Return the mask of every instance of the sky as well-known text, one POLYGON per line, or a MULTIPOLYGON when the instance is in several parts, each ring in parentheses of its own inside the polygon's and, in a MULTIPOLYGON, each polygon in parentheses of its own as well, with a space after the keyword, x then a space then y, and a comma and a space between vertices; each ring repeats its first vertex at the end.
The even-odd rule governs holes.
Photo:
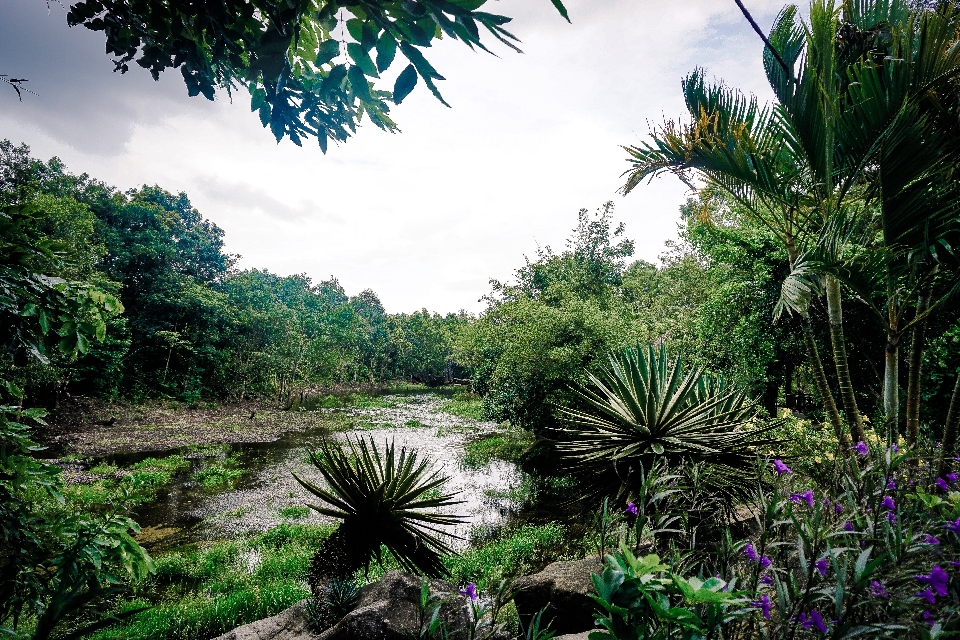
MULTIPOLYGON (((0 5, 0 73, 30 79, 22 103, 10 87, 0 87, 0 137, 28 144, 37 158, 60 157, 74 174, 84 172, 122 190, 148 184, 187 194, 199 212, 225 230, 226 251, 242 256, 238 267, 266 269, 281 275, 305 273, 316 281, 335 276, 350 295, 373 288, 389 312, 483 310, 490 278, 506 281, 540 245, 562 250, 582 208, 594 210, 610 199, 636 246, 635 257, 656 262, 667 240, 676 238, 680 206, 690 194, 673 176, 660 177, 624 197, 617 193, 628 166, 623 146, 645 140, 652 126, 684 115, 680 79, 699 65, 710 76, 769 100, 771 94, 761 68, 762 43, 730 0, 565 0, 573 24, 566 23, 547 0, 496 0, 488 10, 515 18, 509 29, 522 40, 523 55, 492 45, 497 56, 471 51, 459 42, 443 41, 426 53, 445 79, 439 86, 451 109, 440 104, 422 84, 392 114, 402 133, 388 134, 368 124, 345 144, 331 146, 326 155, 308 141, 302 149, 286 140, 278 144, 250 110, 247 94, 210 100, 189 97, 178 72, 166 72, 158 82, 134 64, 127 74, 114 73, 101 33, 66 26, 64 6, 42 0, 1 0, 0 5)), ((783 5, 773 0, 748 0, 747 5, 763 29, 768 28, 783 5)))

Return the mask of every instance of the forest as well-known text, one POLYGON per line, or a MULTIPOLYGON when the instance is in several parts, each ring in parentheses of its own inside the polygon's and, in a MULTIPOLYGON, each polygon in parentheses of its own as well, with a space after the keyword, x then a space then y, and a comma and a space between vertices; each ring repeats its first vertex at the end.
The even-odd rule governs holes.
MULTIPOLYGON (((691 188, 679 212, 679 240, 667 242, 657 264, 635 258, 634 229, 616 221, 614 201, 571 206, 567 244, 518 257, 509 281, 490 280, 482 311, 390 313, 372 289, 348 293, 338 280, 239 267, 224 232, 193 206, 188 195, 149 185, 123 190, 9 139, 0 142, 0 398, 0 628, 13 638, 242 638, 241 626, 294 611, 305 620, 303 633, 270 638, 580 638, 594 640, 781 638, 947 638, 960 634, 960 87, 960 7, 952 2, 814 1, 806 8, 784 7, 764 39, 763 65, 776 101, 767 105, 696 68, 681 80, 687 114, 655 125, 641 143, 624 147, 623 197, 663 174, 677 176, 691 188), (539 571, 571 571, 578 561, 588 568, 579 596, 535 595, 539 571), (410 593, 389 603, 403 626, 363 633, 384 584, 410 593)), ((400 103, 420 78, 440 100, 429 64, 418 52, 434 31, 478 44, 473 16, 503 42, 513 38, 479 2, 453 2, 410 23, 349 4, 350 63, 340 71, 320 41, 344 15, 320 11, 314 41, 293 39, 281 76, 321 101, 282 117, 286 84, 268 78, 269 64, 237 55, 216 62, 246 75, 255 110, 276 137, 345 141, 363 108, 377 127, 392 129, 385 102, 400 103), (398 49, 411 61, 390 97, 365 80, 391 64, 398 49), (319 81, 291 63, 313 46, 324 75, 319 81)), ((96 31, 101 11, 122 22, 133 9, 80 1, 69 18, 96 31)), ((209 69, 184 77, 193 96, 229 82, 209 69)))

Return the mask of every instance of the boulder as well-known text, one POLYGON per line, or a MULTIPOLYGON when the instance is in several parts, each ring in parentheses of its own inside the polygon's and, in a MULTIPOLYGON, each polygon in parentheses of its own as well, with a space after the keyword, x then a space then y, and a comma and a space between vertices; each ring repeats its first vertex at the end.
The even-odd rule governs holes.
MULTIPOLYGON (((422 579, 395 571, 389 571, 381 580, 362 589, 357 607, 334 625, 319 635, 319 640, 407 640, 411 634, 417 635, 420 627, 419 606, 422 579)), ((430 580, 431 596, 445 600, 440 610, 440 615, 451 640, 461 640, 467 638, 467 630, 472 621, 466 598, 449 584, 439 580, 430 580)))
POLYGON ((576 634, 594 629, 594 615, 595 603, 588 595, 593 589, 591 574, 601 572, 603 567, 599 556, 592 556, 585 559, 552 563, 539 573, 519 578, 511 584, 515 593, 514 600, 523 628, 528 626, 532 617, 542 608, 549 605, 543 615, 542 623, 550 622, 550 627, 557 635, 576 634))
POLYGON ((307 608, 309 601, 305 599, 299 602, 292 607, 272 617, 260 620, 237 628, 216 638, 215 640, 312 640, 317 637, 310 629, 310 615, 307 608))
POLYGON ((573 634, 567 634, 560 636, 554 636, 553 640, 588 640, 589 633, 592 631, 584 631, 579 633, 573 634))

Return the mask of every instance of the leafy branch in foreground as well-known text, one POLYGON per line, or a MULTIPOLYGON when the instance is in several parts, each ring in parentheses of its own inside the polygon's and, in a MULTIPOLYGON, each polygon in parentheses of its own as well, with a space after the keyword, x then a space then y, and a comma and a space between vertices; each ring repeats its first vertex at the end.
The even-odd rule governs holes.
MULTIPOLYGON (((448 106, 434 82, 444 79, 420 51, 445 36, 485 51, 490 51, 481 40, 481 27, 503 44, 517 51, 518 39, 505 28, 512 18, 479 10, 488 0, 421 0, 414 2, 387 0, 309 0, 291 3, 286 0, 226 0, 214 3, 176 3, 118 0, 81 0, 71 5, 67 24, 105 32, 107 53, 115 56, 116 71, 127 72, 131 61, 150 71, 155 80, 166 68, 179 68, 191 96, 202 94, 212 101, 218 88, 230 94, 239 86, 247 87, 252 96, 252 111, 258 111, 264 127, 269 127, 278 141, 286 137, 299 146, 303 137, 316 137, 325 153, 329 139, 342 143, 350 138, 364 112, 378 128, 392 132, 398 129, 389 116, 389 103, 400 104, 421 79, 439 101, 448 106), (399 52, 408 62, 389 91, 375 83, 393 64, 399 52)), ((566 21, 570 21, 561 0, 551 0, 566 21)))
POLYGON ((448 572, 441 560, 441 555, 453 553, 441 536, 449 535, 441 528, 462 522, 461 516, 440 513, 439 509, 460 503, 454 494, 443 494, 442 489, 448 478, 432 468, 429 459, 419 459, 417 452, 401 448, 398 454, 393 443, 386 444, 383 454, 372 439, 358 438, 339 447, 325 442, 319 452, 310 452, 310 459, 325 479, 328 489, 293 475, 309 492, 323 501, 324 505, 307 505, 319 513, 342 521, 340 527, 316 552, 311 562, 310 582, 315 594, 326 579, 348 576, 357 570, 368 566, 373 557, 382 564, 382 546, 388 550, 405 570, 420 572, 432 577, 446 576, 448 572))

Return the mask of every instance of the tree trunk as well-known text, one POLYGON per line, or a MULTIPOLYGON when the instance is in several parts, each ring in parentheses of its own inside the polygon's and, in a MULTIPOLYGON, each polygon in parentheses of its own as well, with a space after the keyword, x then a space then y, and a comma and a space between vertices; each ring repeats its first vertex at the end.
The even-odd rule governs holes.
POLYGON ((897 442, 899 435, 898 429, 899 423, 899 336, 897 335, 895 321, 887 330, 887 342, 885 350, 884 393, 885 426, 888 444, 897 442))
POLYGON ((960 372, 958 372, 950 404, 948 410, 941 443, 941 455, 938 467, 938 477, 946 473, 949 466, 947 462, 955 456, 955 452, 957 440, 957 429, 960 422, 960 372))
MULTIPOLYGON (((913 331, 909 365, 906 404, 906 426, 908 443, 911 447, 916 446, 919 441, 920 381, 924 336, 927 323, 925 318, 916 324, 913 331)), ((921 292, 919 299, 916 312, 918 316, 924 314, 928 308, 932 295, 932 283, 921 292)))
POLYGON ((845 415, 854 440, 861 441, 865 440, 865 435, 862 423, 862 419, 857 406, 848 364, 846 347, 842 321, 842 310, 841 291, 839 282, 834 276, 826 275, 824 279, 825 284, 831 342, 838 379, 839 387, 845 415))
POLYGON ((804 316, 802 324, 806 349, 817 388, 821 396, 829 420, 835 432, 840 449, 846 455, 849 449, 849 441, 846 436, 836 404, 828 383, 823 365, 817 347, 810 321, 808 316, 804 316))

